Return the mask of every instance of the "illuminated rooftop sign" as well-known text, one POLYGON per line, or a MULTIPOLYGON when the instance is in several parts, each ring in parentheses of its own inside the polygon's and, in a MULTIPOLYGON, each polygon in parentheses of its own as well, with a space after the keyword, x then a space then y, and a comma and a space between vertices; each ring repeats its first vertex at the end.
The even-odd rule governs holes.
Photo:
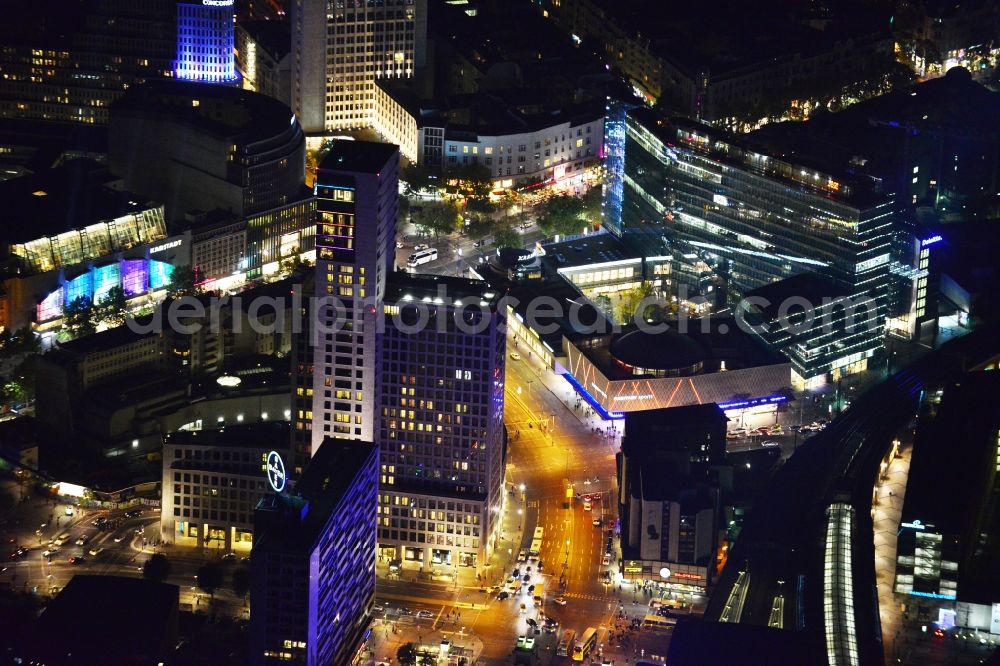
POLYGON ((267 454, 266 463, 266 471, 269 484, 276 493, 282 492, 285 488, 287 483, 284 463, 280 455, 277 451, 272 451, 267 454))

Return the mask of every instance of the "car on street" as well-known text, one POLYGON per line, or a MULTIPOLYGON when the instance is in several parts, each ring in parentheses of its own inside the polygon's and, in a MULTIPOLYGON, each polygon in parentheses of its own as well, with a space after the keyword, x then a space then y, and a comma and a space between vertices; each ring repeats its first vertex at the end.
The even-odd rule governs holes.
POLYGON ((419 610, 416 614, 416 619, 432 619, 435 615, 431 612, 426 610, 419 610))
POLYGON ((114 537, 114 541, 115 543, 119 543, 126 539, 128 535, 124 533, 120 534, 119 534, 114 537))
POLYGON ((526 623, 531 627, 537 627, 537 622, 535 619, 531 618, 526 618, 526 623))
POLYGON ((50 546, 48 549, 42 552, 42 556, 47 558, 50 557, 59 551, 59 547, 55 546, 50 546))
POLYGON ((540 573, 543 570, 544 562, 543 560, 538 560, 537 565, 537 569, 540 573))
POLYGON ((601 527, 603 521, 599 518, 595 518, 593 521, 593 525, 596 527, 601 527))
POLYGON ((553 599, 554 603, 555 603, 560 606, 564 606, 567 604, 567 600, 564 597, 560 596, 553 599))
POLYGON ((780 443, 774 440, 767 440, 760 445, 767 448, 780 447, 781 445, 780 443))
POLYGON ((519 568, 512 570, 511 576, 513 580, 514 579, 520 578, 521 574, 521 572, 519 568))
POLYGON ((610 557, 606 555, 602 558, 602 565, 605 566, 609 566, 610 564, 610 557))
POLYGON ((768 429, 768 434, 773 436, 774 435, 779 435, 783 434, 783 428, 780 424, 776 424, 768 429))
POLYGON ((414 247, 414 252, 418 252, 429 249, 429 245, 425 244, 416 244, 414 247))
POLYGON ((69 562, 75 565, 83 563, 85 560, 85 558, 81 556, 74 556, 69 558, 69 562))
POLYGON ((505 590, 501 591, 497 596, 498 601, 504 601, 509 598, 509 594, 510 593, 505 590))
POLYGON ((92 547, 88 552, 90 556, 94 557, 98 557, 103 553, 104 549, 103 547, 92 547))
POLYGON ((83 535, 75 541, 75 545, 80 546, 84 546, 87 542, 89 539, 89 535, 83 535))
POLYGON ((226 554, 220 558, 224 561, 233 561, 237 559, 235 553, 230 552, 226 554))
POLYGON ((71 507, 67 507, 64 512, 66 516, 72 517, 74 515, 74 511, 71 507))
POLYGON ((510 353, 510 358, 515 361, 517 361, 521 360, 521 357, 519 353, 515 351, 510 353))
POLYGON ((522 603, 521 603, 519 607, 519 613, 521 614, 525 614, 527 609, 526 604, 522 603))

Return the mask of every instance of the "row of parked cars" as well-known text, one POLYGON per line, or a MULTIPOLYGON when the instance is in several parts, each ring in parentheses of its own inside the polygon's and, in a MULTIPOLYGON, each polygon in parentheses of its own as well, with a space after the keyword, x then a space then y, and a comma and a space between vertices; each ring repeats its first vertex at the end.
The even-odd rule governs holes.
MULTIPOLYGON (((780 424, 775 424, 771 426, 763 426, 755 429, 739 428, 727 431, 727 440, 739 439, 749 437, 774 436, 778 436, 786 434, 785 427, 780 424)), ((820 419, 809 424, 801 425, 793 425, 788 427, 788 432, 800 432, 804 433, 817 432, 827 427, 828 421, 824 419, 820 419)))

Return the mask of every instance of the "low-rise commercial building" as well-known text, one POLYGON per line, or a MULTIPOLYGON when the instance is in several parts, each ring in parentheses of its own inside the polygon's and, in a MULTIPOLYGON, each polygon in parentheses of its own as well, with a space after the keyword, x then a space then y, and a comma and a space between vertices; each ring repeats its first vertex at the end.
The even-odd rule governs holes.
POLYGON ((258 423, 231 425, 214 430, 195 430, 175 432, 164 437, 160 536, 164 542, 182 546, 216 549, 224 552, 249 551, 253 543, 254 510, 260 500, 271 492, 265 471, 268 455, 273 449, 285 454, 290 438, 288 421, 274 421, 258 423))
POLYGON ((376 80, 375 128, 386 140, 398 144, 404 157, 435 170, 474 165, 487 167, 497 189, 537 182, 560 181, 582 175, 589 167, 599 165, 604 154, 604 102, 596 102, 564 107, 557 111, 523 113, 498 95, 481 94, 465 95, 445 100, 421 100, 410 91, 389 80, 376 80))

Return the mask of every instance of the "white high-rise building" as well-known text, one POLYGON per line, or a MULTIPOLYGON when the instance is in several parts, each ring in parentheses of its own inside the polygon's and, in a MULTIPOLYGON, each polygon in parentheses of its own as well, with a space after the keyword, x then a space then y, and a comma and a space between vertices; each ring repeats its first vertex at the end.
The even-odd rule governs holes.
POLYGON ((375 80, 382 78, 412 78, 417 67, 423 67, 426 49, 427 0, 294 0, 291 7, 292 63, 292 108, 306 132, 313 134, 370 126, 374 116, 375 80))
POLYGON ((386 279, 394 264, 399 160, 398 147, 391 144, 351 141, 337 141, 318 169, 315 189, 317 204, 317 233, 315 287, 316 300, 312 305, 312 412, 295 414, 298 422, 311 423, 313 455, 327 437, 373 441, 377 383, 376 313, 385 291, 386 279))

